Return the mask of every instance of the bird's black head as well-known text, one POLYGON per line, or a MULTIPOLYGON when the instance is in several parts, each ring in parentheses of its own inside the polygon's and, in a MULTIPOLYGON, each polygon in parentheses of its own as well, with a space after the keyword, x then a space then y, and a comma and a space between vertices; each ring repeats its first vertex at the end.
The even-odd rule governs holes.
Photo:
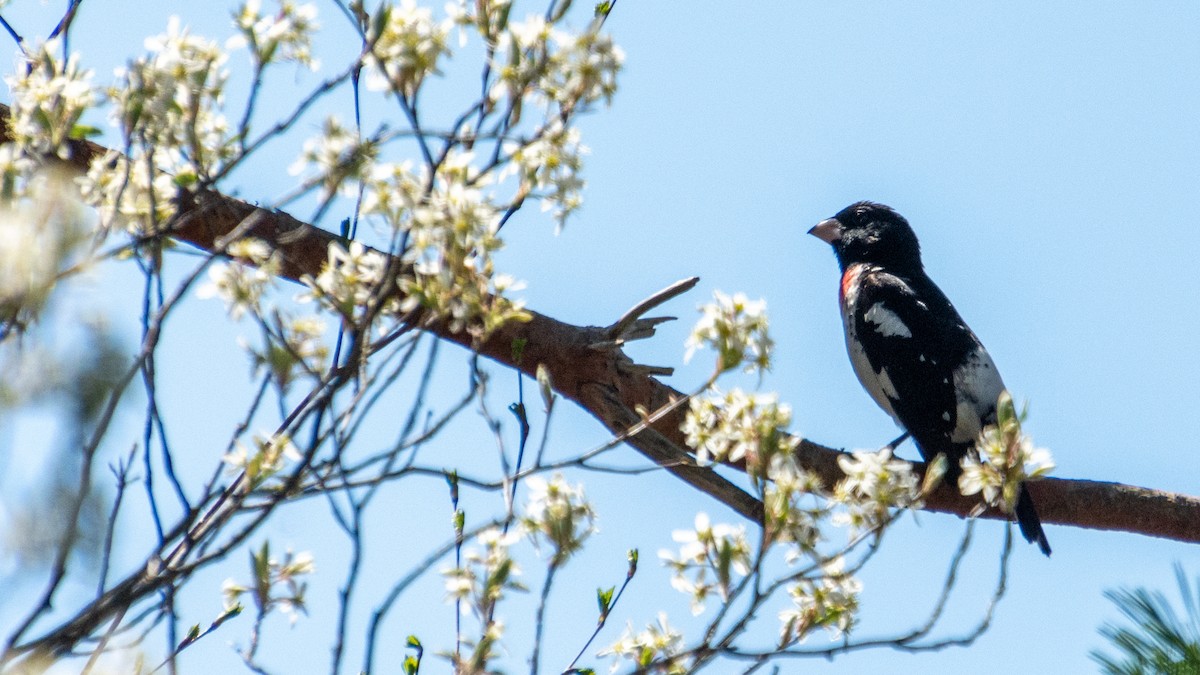
POLYGON ((809 233, 830 244, 834 249, 840 265, 844 269, 853 263, 872 263, 884 265, 896 273, 918 273, 922 269, 918 240, 905 218, 887 206, 863 200, 849 206, 810 229, 809 233))

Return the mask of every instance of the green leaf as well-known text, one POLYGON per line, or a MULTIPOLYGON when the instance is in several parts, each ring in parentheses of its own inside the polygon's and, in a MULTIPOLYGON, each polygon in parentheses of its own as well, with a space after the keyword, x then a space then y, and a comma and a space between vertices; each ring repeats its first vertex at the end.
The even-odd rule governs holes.
POLYGON ((223 622, 239 615, 244 611, 244 607, 241 602, 237 602, 232 606, 225 610, 222 615, 219 616, 215 623, 223 622))
POLYGON ((615 591, 615 586, 607 589, 597 589, 597 600, 601 616, 606 615, 611 608, 612 599, 615 591))
POLYGON ((512 341, 511 350, 512 357, 515 364, 520 365, 523 355, 524 348, 526 347, 528 340, 525 338, 517 338, 512 341))
POLYGON ((78 140, 86 138, 100 136, 103 132, 101 129, 88 125, 75 124, 69 133, 69 139, 78 140))
POLYGON ((269 542, 265 539, 259 551, 251 554, 255 588, 255 597, 257 606, 260 612, 265 611, 270 599, 270 563, 269 542))
POLYGON ((457 470, 453 470, 445 474, 445 477, 450 490, 450 495, 454 506, 456 509, 459 499, 459 478, 457 470))

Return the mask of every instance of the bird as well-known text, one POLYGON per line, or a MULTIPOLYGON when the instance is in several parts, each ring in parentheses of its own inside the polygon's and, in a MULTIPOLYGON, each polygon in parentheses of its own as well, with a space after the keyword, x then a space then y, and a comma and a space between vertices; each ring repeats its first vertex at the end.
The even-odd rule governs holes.
MULTIPOLYGON (((841 270, 839 299, 847 349, 854 372, 873 401, 906 432, 889 445, 892 449, 910 435, 927 463, 942 453, 948 461, 947 479, 956 479, 961 472, 959 461, 970 452, 984 427, 997 421, 997 401, 1006 387, 991 356, 951 303, 924 270, 918 240, 908 221, 891 207, 860 200, 811 228, 808 233, 832 246, 841 270)), ((1030 494, 1022 484, 1014 510, 1022 535, 1048 556, 1052 553, 1030 494)))

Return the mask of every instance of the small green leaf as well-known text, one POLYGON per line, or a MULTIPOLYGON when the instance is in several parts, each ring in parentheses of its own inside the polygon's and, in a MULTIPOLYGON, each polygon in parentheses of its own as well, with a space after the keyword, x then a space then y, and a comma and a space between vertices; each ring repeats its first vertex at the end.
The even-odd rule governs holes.
POLYGON ((223 622, 239 615, 244 611, 244 607, 242 603, 238 602, 224 611, 224 613, 218 617, 217 622, 223 622))
POLYGON ((515 364, 520 365, 523 355, 523 353, 528 341, 526 338, 517 338, 512 341, 511 350, 513 360, 515 364))
POLYGON ((597 600, 601 616, 606 615, 611 608, 611 603, 615 590, 615 586, 607 589, 597 589, 597 600))
POLYGON ((935 456, 934 460, 928 463, 925 474, 922 489, 922 493, 929 493, 941 482, 947 471, 948 461, 944 454, 940 453, 935 456))
POLYGON ((1003 429, 1018 420, 1011 394, 1006 389, 1000 393, 997 405, 997 415, 999 426, 1003 429))
POLYGON ((512 7, 511 3, 504 3, 500 9, 497 25, 497 30, 500 31, 504 30, 508 26, 510 12, 512 7))
POLYGON ((75 124, 69 133, 69 139, 78 140, 86 138, 99 136, 103 133, 101 129, 89 125, 75 124))
POLYGON ((414 635, 409 635, 406 640, 406 645, 409 647, 415 648, 419 650, 423 649, 422 645, 419 639, 414 635))
POLYGON ((419 661, 416 656, 410 655, 405 658, 403 665, 403 670, 406 675, 415 675, 418 673, 419 661))

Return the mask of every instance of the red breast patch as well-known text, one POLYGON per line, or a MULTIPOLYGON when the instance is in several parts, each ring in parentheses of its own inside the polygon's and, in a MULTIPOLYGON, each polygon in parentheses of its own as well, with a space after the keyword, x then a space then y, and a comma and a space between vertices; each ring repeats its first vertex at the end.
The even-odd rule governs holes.
POLYGON ((847 268, 843 274, 840 287, 839 298, 842 302, 845 302, 847 295, 850 294, 863 270, 863 266, 859 264, 854 264, 847 268))

